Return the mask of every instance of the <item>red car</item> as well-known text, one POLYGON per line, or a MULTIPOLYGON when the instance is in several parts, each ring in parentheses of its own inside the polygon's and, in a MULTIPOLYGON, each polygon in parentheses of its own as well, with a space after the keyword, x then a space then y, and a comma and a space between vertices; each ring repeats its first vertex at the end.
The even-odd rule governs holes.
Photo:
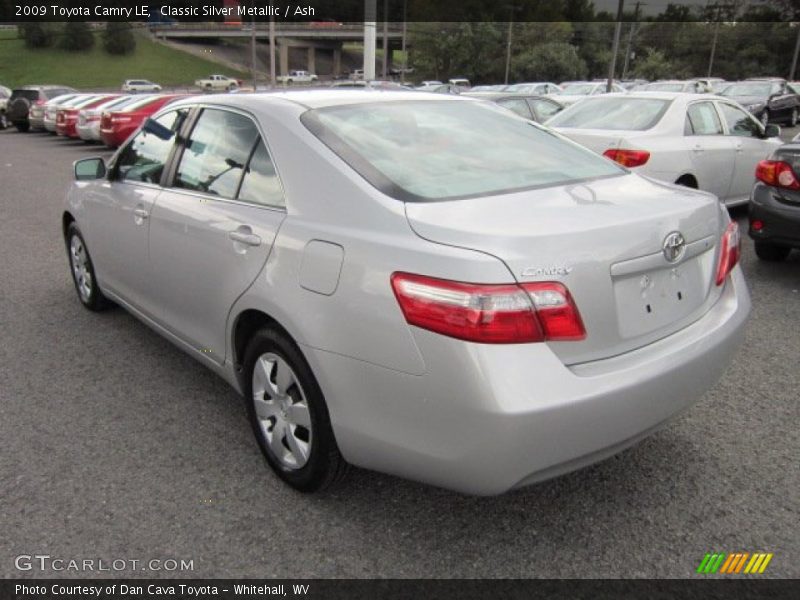
POLYGON ((174 100, 185 96, 185 94, 172 94, 146 98, 141 102, 135 102, 118 111, 112 111, 104 113, 101 118, 100 133, 103 143, 110 147, 115 148, 121 145, 143 123, 145 119, 153 114, 166 104, 174 100))
POLYGON ((56 131, 57 135, 73 138, 78 138, 78 133, 76 127, 78 120, 80 111, 86 108, 92 108, 109 100, 119 96, 119 94, 106 94, 93 97, 85 101, 69 107, 59 109, 56 114, 56 131))

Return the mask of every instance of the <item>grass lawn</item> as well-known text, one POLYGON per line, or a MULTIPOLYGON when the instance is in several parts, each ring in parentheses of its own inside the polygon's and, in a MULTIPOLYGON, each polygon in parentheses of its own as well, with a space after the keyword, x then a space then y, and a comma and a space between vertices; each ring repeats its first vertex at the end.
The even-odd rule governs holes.
POLYGON ((69 52, 55 48, 39 49, 27 49, 14 30, 0 30, 0 84, 13 88, 25 84, 61 84, 81 88, 118 88, 125 79, 144 78, 166 86, 192 85, 195 79, 205 77, 213 73, 223 73, 230 76, 244 78, 245 74, 228 69, 214 62, 155 43, 143 35, 136 35, 137 45, 135 53, 124 56, 113 56, 102 50, 102 34, 97 35, 95 48, 85 52, 69 52))

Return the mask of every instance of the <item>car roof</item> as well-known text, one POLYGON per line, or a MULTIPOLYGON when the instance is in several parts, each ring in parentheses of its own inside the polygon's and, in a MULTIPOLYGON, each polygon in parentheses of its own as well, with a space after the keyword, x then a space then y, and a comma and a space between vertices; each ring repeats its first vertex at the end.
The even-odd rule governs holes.
POLYGON ((506 91, 478 91, 476 92, 465 92, 460 95, 468 97, 491 99, 512 98, 520 98, 545 99, 557 103, 557 101, 547 96, 522 92, 506 91))
POLYGON ((353 89, 345 93, 335 89, 325 88, 325 89, 253 93, 230 95, 210 95, 190 96, 170 105, 175 106, 183 104, 205 103, 247 108, 256 108, 270 104, 290 104, 310 109, 316 109, 337 106, 404 101, 459 101, 459 95, 442 94, 419 92, 411 95, 407 90, 353 89))

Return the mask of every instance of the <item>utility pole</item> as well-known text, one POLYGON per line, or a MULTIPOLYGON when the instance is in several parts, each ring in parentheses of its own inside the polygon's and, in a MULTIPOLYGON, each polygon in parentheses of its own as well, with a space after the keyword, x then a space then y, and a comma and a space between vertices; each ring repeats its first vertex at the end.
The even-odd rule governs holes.
POLYGON ((512 4, 508 5, 509 13, 509 18, 507 36, 506 52, 505 71, 504 83, 508 84, 509 80, 510 66, 512 43, 514 16, 514 12, 519 10, 523 7, 512 4))
POLYGON ((795 74, 798 61, 798 54, 800 54, 800 23, 795 23, 798 29, 798 33, 791 66, 789 77, 789 81, 795 81, 795 74))
POLYGON ((627 74, 631 53, 633 40, 637 26, 641 2, 637 1, 635 7, 633 24, 631 24, 623 67, 621 79, 625 81, 627 74))
POLYGON ((722 18, 721 12, 723 8, 728 9, 733 9, 735 19, 735 13, 737 9, 737 4, 734 0, 734 2, 726 4, 717 3, 708 7, 712 9, 716 9, 716 16, 714 25, 714 29, 707 73, 707 77, 711 77, 718 39, 719 31, 722 18))
POLYGON ((272 86, 276 86, 276 70, 275 25, 275 20, 273 15, 270 18, 269 24, 270 68, 270 82, 272 86))
POLYGON ((364 54, 363 77, 365 81, 374 80, 375 76, 376 35, 377 24, 377 20, 376 0, 365 0, 364 42, 364 54))
POLYGON ((251 27, 251 65, 253 85, 253 91, 256 92, 257 82, 257 64, 256 41, 256 31, 255 4, 255 0, 251 0, 251 7, 253 10, 253 15, 251 27))
POLYGON ((607 83, 607 92, 611 92, 612 88, 616 65, 617 54, 619 49, 619 45, 621 33, 622 18, 624 5, 624 0, 619 0, 617 14, 614 36, 607 83))
POLYGON ((387 80, 388 66, 388 56, 389 52, 388 41, 388 0, 384 0, 383 9, 384 14, 382 47, 383 49, 382 72, 382 78, 387 80))
POLYGON ((402 85, 405 83, 405 73, 408 65, 406 46, 407 24, 407 0, 403 0, 403 19, 401 43, 402 62, 401 77, 400 81, 402 85))

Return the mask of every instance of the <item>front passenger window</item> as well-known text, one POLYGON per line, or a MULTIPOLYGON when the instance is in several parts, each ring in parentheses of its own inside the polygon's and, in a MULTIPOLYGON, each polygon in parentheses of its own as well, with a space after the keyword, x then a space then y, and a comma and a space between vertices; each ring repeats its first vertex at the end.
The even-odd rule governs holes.
MULTIPOLYGON (((140 131, 122 151, 117 160, 117 177, 119 181, 144 182, 159 185, 165 164, 174 143, 174 136, 168 140, 164 140, 151 133, 140 131)), ((187 113, 186 109, 168 112, 154 120, 174 132, 180 127, 187 113)))
POLYGON ((730 135, 744 137, 754 137, 758 138, 762 137, 762 131, 760 125, 745 111, 732 105, 720 103, 721 109, 728 126, 730 135))

